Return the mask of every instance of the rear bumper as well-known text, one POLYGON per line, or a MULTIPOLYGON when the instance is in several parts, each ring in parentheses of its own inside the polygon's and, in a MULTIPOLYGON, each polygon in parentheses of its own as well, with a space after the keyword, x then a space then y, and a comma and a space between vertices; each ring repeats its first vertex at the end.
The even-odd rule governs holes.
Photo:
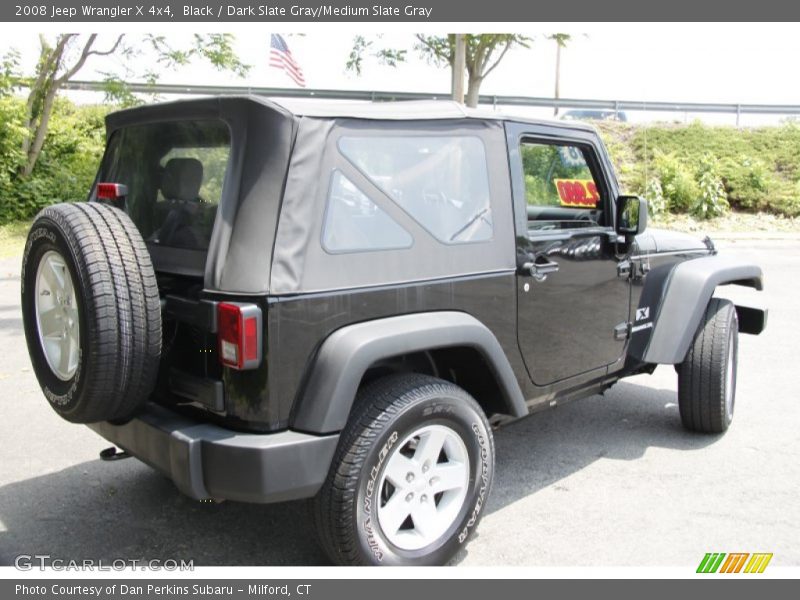
POLYGON ((269 434, 253 434, 241 433, 185 417, 151 402, 139 416, 121 426, 106 422, 92 423, 89 427, 110 442, 170 477, 182 492, 198 500, 214 498, 260 503, 277 502, 314 496, 324 482, 338 442, 338 435, 317 436, 291 431, 269 434))

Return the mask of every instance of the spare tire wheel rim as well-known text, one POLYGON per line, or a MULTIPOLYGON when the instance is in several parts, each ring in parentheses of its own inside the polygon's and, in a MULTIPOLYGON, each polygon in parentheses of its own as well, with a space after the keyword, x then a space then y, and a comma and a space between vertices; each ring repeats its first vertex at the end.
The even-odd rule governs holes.
POLYGON ((58 379, 65 381, 71 380, 77 371, 80 355, 80 321, 74 284, 68 267, 65 260, 58 252, 50 250, 43 255, 37 269, 35 287, 35 306, 38 334, 41 347, 49 368, 58 379))
POLYGON ((448 426, 436 424, 416 429, 391 451, 379 480, 379 501, 377 509, 378 522, 386 539, 397 548, 408 551, 417 550, 435 543, 450 529, 461 513, 468 492, 470 473, 470 460, 466 445, 459 434, 448 426))

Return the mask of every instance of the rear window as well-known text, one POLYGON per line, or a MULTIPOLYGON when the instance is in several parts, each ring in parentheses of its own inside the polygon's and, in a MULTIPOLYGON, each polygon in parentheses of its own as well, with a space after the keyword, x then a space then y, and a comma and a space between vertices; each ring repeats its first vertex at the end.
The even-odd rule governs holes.
POLYGON ((218 120, 188 120, 169 123, 161 123, 131 126, 115 132, 111 138, 100 174, 100 181, 125 184, 128 188, 126 210, 148 243, 159 246, 193 250, 207 250, 221 196, 230 153, 230 133, 226 124, 218 120))

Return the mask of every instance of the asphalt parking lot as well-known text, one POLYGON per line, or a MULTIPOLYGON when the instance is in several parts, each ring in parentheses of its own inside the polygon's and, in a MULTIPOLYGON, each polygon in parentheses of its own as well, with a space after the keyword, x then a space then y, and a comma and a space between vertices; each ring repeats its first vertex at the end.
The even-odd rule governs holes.
MULTIPOLYGON (((759 337, 741 337, 736 415, 730 431, 724 436, 700 436, 682 431, 678 415, 675 373, 671 367, 660 367, 653 376, 639 376, 619 384, 604 394, 534 415, 496 432, 497 468, 493 493, 476 538, 454 562, 460 565, 590 566, 682 566, 693 569, 706 552, 773 552, 772 565, 800 565, 800 395, 797 390, 800 280, 800 242, 745 242, 720 244, 725 252, 740 253, 765 267, 767 291, 755 297, 770 308, 768 330, 759 337)), ((17 554, 45 554, 64 559, 193 559, 195 565, 311 565, 328 564, 316 542, 302 502, 265 506, 232 503, 200 504, 181 495, 168 480, 135 460, 101 462, 97 453, 109 444, 85 427, 67 424, 48 407, 31 370, 19 313, 19 259, 0 259, 0 565, 11 564, 17 554)), ((748 289, 738 296, 756 295, 748 289)))

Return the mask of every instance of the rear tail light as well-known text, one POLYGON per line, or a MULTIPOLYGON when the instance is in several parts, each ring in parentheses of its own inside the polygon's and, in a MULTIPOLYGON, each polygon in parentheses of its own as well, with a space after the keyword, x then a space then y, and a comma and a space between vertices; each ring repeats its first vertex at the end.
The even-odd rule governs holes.
POLYGON ((217 305, 217 328, 220 360, 223 365, 240 370, 257 368, 261 362, 262 352, 262 311, 257 305, 246 303, 224 302, 217 305))
POLYGON ((128 190, 126 185, 117 183, 98 183, 96 187, 96 196, 98 200, 105 200, 118 201, 124 199, 128 194, 128 190))

